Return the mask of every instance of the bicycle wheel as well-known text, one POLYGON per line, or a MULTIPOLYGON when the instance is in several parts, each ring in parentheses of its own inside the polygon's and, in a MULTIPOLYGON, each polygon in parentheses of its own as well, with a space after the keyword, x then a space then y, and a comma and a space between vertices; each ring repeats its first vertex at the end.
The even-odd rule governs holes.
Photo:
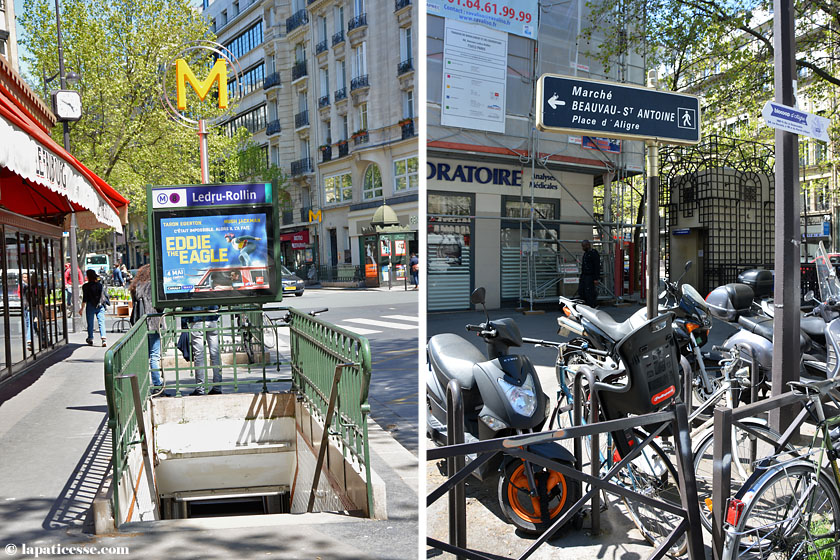
MULTIPOLYGON (((669 458, 655 442, 651 442, 642 452, 640 456, 635 459, 625 468, 617 474, 616 481, 627 488, 646 496, 669 503, 682 508, 676 470, 669 458)), ((622 496, 622 500, 631 519, 647 541, 656 546, 665 539, 682 520, 680 516, 668 513, 652 506, 630 500, 622 496)), ((669 550, 670 555, 679 556, 685 553, 687 548, 687 536, 683 534, 669 550)), ((637 439, 643 436, 637 435, 637 439)))
POLYGON ((277 341, 276 334, 277 334, 273 319, 264 312, 262 314, 262 333, 263 345, 269 349, 274 349, 277 341))
MULTIPOLYGON (((759 459, 775 453, 771 444, 744 429, 733 426, 732 448, 731 484, 732 494, 736 493, 754 471, 754 458, 759 459), (752 447, 755 443, 755 452, 753 456, 752 447)), ((701 521, 706 531, 711 531, 712 525, 712 514, 711 503, 713 484, 713 467, 714 431, 710 431, 701 438, 695 450, 693 467, 695 472, 701 516, 701 521)), ((778 441, 782 438, 779 433, 765 425, 754 422, 747 422, 750 428, 773 441, 778 441)), ((792 450, 792 446, 788 445, 786 450, 792 450)))
POLYGON ((743 512, 734 528, 728 530, 723 558, 759 559, 772 558, 826 560, 839 557, 840 545, 836 533, 840 527, 840 498, 827 473, 817 471, 817 465, 802 461, 772 466, 766 475, 760 477, 748 490, 739 493, 745 501, 743 512))

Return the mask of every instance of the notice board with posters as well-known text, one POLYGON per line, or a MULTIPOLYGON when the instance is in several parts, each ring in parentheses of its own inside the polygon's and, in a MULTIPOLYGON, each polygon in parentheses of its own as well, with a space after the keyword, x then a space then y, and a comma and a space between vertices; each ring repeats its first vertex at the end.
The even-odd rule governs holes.
POLYGON ((277 219, 277 194, 270 183, 161 186, 147 186, 148 222, 150 237, 153 305, 161 307, 249 304, 280 301, 282 297, 282 282, 279 267, 279 233, 277 219))

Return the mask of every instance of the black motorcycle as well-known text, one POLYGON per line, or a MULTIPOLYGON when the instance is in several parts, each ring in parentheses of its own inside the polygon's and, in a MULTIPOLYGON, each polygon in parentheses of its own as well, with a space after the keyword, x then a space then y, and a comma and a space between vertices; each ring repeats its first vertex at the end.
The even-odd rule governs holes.
MULTIPOLYGON (((441 334, 430 337, 427 347, 428 368, 427 377, 427 435, 438 445, 445 445, 447 440, 447 386, 453 379, 459 383, 464 405, 465 441, 471 442, 539 431, 549 415, 550 401, 543 391, 534 367, 528 357, 509 353, 510 348, 537 341, 523 338, 515 322, 509 318, 490 320, 485 308, 486 321, 478 325, 467 325, 466 329, 483 338, 487 346, 487 357, 468 341, 456 334, 441 334)), ((499 505, 509 521, 525 532, 541 533, 579 499, 581 492, 580 482, 535 464, 505 455, 501 455, 472 472, 482 481, 499 473, 498 490, 499 505)), ((527 446, 530 452, 574 467, 574 456, 557 442, 527 446)), ((478 287, 471 296, 471 303, 484 306, 485 290, 478 287)), ((580 516, 572 516, 575 527, 581 524, 580 516)))

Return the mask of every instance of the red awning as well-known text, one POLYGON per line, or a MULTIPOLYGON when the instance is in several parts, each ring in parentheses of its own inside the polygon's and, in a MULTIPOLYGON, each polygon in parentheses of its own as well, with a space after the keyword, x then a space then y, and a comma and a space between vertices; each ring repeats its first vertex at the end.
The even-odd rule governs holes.
POLYGON ((285 233, 280 235, 280 242, 284 241, 291 242, 291 248, 294 250, 301 250, 306 248, 309 244, 309 230, 303 230, 303 231, 291 233, 285 233))
POLYGON ((68 214, 72 210, 76 211, 78 225, 85 229, 112 227, 122 233, 122 224, 127 223, 127 209, 129 201, 56 143, 45 130, 26 113, 0 83, 0 205, 11 211, 22 215, 45 219, 55 218, 68 214))

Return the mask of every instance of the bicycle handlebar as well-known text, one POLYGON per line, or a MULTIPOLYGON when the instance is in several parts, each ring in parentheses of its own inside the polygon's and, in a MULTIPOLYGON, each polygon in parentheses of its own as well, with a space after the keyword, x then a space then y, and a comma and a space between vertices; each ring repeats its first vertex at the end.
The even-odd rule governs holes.
POLYGON ((329 311, 329 309, 327 308, 321 308, 323 309, 316 310, 312 310, 308 312, 308 315, 314 317, 319 314, 329 311))

